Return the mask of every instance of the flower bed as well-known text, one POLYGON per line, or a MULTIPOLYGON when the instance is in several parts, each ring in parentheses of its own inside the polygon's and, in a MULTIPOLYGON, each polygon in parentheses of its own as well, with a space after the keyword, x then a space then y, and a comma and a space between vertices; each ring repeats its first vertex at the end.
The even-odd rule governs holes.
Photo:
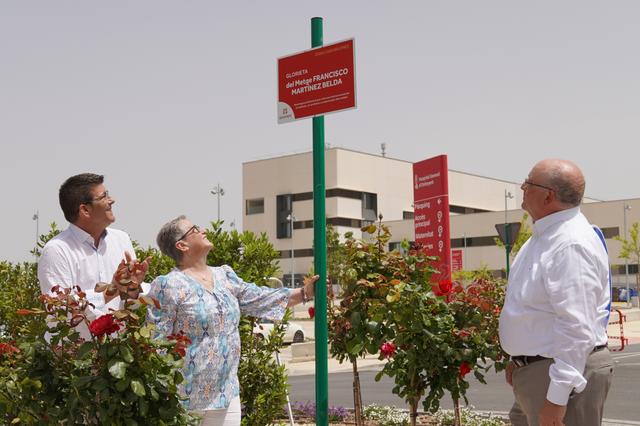
MULTIPOLYGON (((402 426, 409 425, 409 415, 407 411, 392 407, 371 404, 363 408, 364 426, 402 426)), ((474 412, 469 408, 461 408, 461 422, 466 426, 501 426, 510 424, 507 420, 495 415, 474 412)), ((315 426, 315 402, 294 402, 292 406, 295 424, 299 426, 315 426)), ((448 426, 454 424, 454 414, 452 410, 440 410, 434 414, 426 413, 418 413, 416 425, 448 426)), ((353 410, 342 407, 328 407, 329 424, 339 426, 356 425, 355 416, 353 410)), ((277 425, 289 425, 288 416, 285 415, 277 425)))

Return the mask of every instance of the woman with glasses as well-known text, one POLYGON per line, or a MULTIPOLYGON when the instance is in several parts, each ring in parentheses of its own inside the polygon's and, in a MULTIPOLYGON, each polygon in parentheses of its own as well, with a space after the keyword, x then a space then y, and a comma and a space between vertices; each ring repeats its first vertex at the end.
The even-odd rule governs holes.
POLYGON ((187 408, 203 416, 203 425, 240 425, 240 402, 237 372, 240 356, 240 337, 238 327, 241 314, 275 320, 281 319, 287 308, 311 299, 314 294, 314 284, 318 277, 306 279, 302 288, 292 290, 287 288, 271 289, 244 282, 229 266, 211 267, 206 264, 207 255, 214 245, 206 238, 204 230, 193 224, 183 215, 164 225, 158 233, 157 242, 161 252, 173 259, 177 266, 169 274, 159 277, 152 283, 149 295, 160 301, 161 309, 149 309, 147 316, 148 322, 155 324, 157 337, 184 332, 192 341, 186 352, 183 373, 185 380, 181 385, 181 393, 189 399, 184 402, 187 408))

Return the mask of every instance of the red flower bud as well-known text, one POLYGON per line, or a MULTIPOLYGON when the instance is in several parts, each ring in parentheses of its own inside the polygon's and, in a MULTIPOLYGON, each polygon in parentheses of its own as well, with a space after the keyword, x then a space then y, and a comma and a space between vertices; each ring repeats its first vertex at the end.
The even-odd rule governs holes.
POLYGON ((308 308, 308 313, 310 318, 314 318, 315 316, 315 308, 312 306, 308 308))
POLYGON ((394 356, 396 352, 396 346, 394 343, 388 342, 384 342, 380 347, 380 351, 383 358, 390 358, 394 356))
POLYGON ((471 371, 471 367, 468 363, 464 362, 460 365, 459 370, 459 376, 462 380, 463 379, 465 375, 469 373, 471 371))

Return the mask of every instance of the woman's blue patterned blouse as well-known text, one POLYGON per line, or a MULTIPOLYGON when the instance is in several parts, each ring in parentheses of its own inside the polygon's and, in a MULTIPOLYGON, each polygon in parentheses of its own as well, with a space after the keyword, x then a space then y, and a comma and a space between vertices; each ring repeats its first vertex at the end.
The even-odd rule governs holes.
POLYGON ((240 355, 240 339, 238 327, 241 314, 277 320, 283 317, 292 290, 284 288, 273 289, 243 282, 229 266, 209 267, 213 280, 213 291, 207 290, 191 277, 177 269, 172 270, 169 274, 156 278, 151 285, 149 296, 157 298, 162 308, 148 310, 147 321, 156 325, 156 337, 163 337, 183 331, 193 342, 187 349, 183 371, 185 380, 180 386, 181 393, 189 399, 184 403, 189 410, 212 410, 226 408, 234 397, 239 396, 239 386, 237 374, 240 355))

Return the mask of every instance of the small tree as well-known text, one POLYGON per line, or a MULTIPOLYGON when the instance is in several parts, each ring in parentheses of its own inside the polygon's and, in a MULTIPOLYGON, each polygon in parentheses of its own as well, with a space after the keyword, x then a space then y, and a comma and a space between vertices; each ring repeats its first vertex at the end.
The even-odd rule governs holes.
POLYGON ((618 258, 630 260, 637 265, 638 269, 636 276, 636 290, 640 295, 640 241, 639 237, 640 231, 640 223, 637 222, 633 223, 629 232, 629 239, 618 236, 614 238, 622 244, 618 258))
POLYGON ((403 243, 408 254, 403 255, 398 251, 388 252, 386 248, 391 235, 387 226, 380 223, 367 226, 361 230, 375 237, 369 240, 355 240, 351 234, 347 235, 342 249, 344 254, 345 266, 341 269, 340 277, 343 299, 339 305, 331 304, 329 310, 329 335, 332 355, 341 362, 348 359, 353 368, 354 382, 354 404, 357 424, 362 424, 362 398, 357 363, 357 359, 368 354, 377 354, 384 342, 390 339, 390 330, 385 319, 388 312, 388 304, 399 296, 397 284, 402 281, 418 280, 426 281, 434 270, 428 266, 430 259, 423 252, 409 251, 408 242, 403 243))
POLYGON ((456 413, 456 424, 460 424, 460 398, 467 402, 466 393, 469 385, 465 378, 466 373, 473 372, 478 380, 485 384, 484 374, 490 367, 491 359, 497 371, 503 368, 505 358, 498 341, 498 318, 504 295, 504 287, 493 281, 477 280, 465 288, 460 284, 447 281, 434 285, 426 281, 396 282, 397 296, 390 299, 386 321, 392 332, 393 340, 391 348, 386 351, 382 348, 383 356, 389 359, 383 370, 378 374, 377 379, 386 374, 394 378, 396 386, 392 390, 410 404, 411 425, 416 424, 418 402, 424 397, 423 407, 426 411, 436 412, 445 391, 449 391, 453 399, 456 413))
POLYGON ((389 361, 377 376, 378 381, 385 373, 395 380, 393 392, 406 400, 410 407, 412 425, 415 424, 419 402, 424 398, 424 409, 435 412, 445 391, 451 392, 458 414, 460 398, 466 400, 465 394, 468 386, 464 376, 471 371, 482 381, 484 372, 489 368, 489 360, 493 360, 497 370, 503 368, 503 355, 497 340, 498 316, 505 288, 499 283, 488 279, 476 279, 466 287, 449 281, 437 284, 431 283, 433 257, 429 257, 422 247, 411 248, 405 240, 402 252, 384 250, 390 238, 389 231, 383 224, 367 226, 363 231, 375 236, 372 241, 357 241, 350 237, 345 242, 346 264, 342 285, 344 298, 340 304, 329 309, 331 352, 339 360, 349 359, 354 366, 354 396, 357 416, 360 396, 356 360, 367 353, 378 353, 389 361))
MULTIPOLYGON (((522 217, 520 223, 520 229, 517 237, 511 249, 510 258, 513 260, 521 248, 531 236, 532 232, 531 228, 529 224, 529 215, 525 212, 522 217)), ((496 245, 504 250, 505 245, 500 238, 496 237, 494 239, 496 245)))
MULTIPOLYGON (((345 249, 345 245, 341 242, 339 234, 332 225, 327 225, 327 235, 326 239, 327 249, 327 273, 329 282, 332 283, 339 284, 342 276, 344 275, 344 271, 347 266, 347 257, 345 249)), ((347 232, 344 236, 345 240, 352 239, 353 234, 351 232, 347 232)))

